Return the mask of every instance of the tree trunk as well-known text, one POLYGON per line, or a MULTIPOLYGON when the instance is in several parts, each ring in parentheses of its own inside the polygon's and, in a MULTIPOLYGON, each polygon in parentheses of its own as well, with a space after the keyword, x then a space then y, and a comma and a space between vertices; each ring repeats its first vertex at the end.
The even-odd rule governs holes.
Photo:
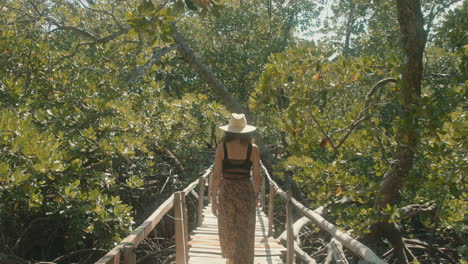
POLYGON ((184 61, 188 64, 199 74, 201 78, 209 84, 215 94, 222 99, 228 109, 232 112, 240 113, 244 113, 248 120, 252 120, 250 113, 247 108, 240 104, 232 95, 228 90, 218 79, 211 71, 200 59, 196 57, 193 51, 187 44, 184 37, 180 34, 175 25, 173 25, 173 34, 172 36, 176 44, 178 49, 182 55, 184 61))
POLYGON ((395 224, 388 222, 389 216, 383 213, 383 209, 389 205, 394 206, 403 180, 408 176, 414 160, 415 153, 419 140, 419 135, 418 131, 419 127, 418 119, 420 110, 421 84, 423 69, 422 57, 426 41, 426 34, 423 27, 423 19, 420 2, 419 0, 396 0, 398 12, 398 20, 400 25, 401 39, 401 43, 403 51, 404 59, 401 81, 399 87, 400 91, 401 109, 401 123, 396 138, 398 145, 394 158, 394 163, 392 167, 385 175, 382 181, 379 195, 376 201, 376 207, 379 220, 376 226, 382 236, 385 236, 391 243, 394 248, 399 263, 407 263, 408 261, 405 252, 405 245, 403 241, 402 236, 395 224))
MULTIPOLYGON (((223 102, 230 112, 244 113, 249 122, 253 121, 253 117, 248 108, 241 104, 229 91, 201 59, 195 56, 194 52, 188 45, 184 37, 178 30, 175 24, 173 24, 173 32, 172 37, 177 45, 177 49, 181 54, 184 61, 188 64, 199 74, 201 78, 208 83, 215 95, 217 95, 223 102)), ((266 148, 262 143, 262 138, 260 134, 256 141, 256 143, 260 149, 262 159, 268 169, 271 170, 274 157, 266 148)))

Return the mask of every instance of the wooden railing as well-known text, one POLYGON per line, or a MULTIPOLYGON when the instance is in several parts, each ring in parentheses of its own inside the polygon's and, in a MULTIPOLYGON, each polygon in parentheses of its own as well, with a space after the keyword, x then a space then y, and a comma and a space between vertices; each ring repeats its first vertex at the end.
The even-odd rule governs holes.
POLYGON ((272 236, 274 205, 273 200, 276 194, 286 201, 286 240, 287 248, 286 263, 291 264, 295 263, 295 251, 294 247, 296 232, 293 231, 293 209, 297 209, 300 214, 309 219, 321 229, 327 232, 335 239, 362 259, 372 263, 381 264, 387 263, 378 257, 373 251, 366 246, 345 233, 339 230, 333 225, 327 221, 319 214, 309 209, 292 197, 290 191, 286 192, 281 189, 278 185, 271 177, 264 165, 262 163, 262 198, 264 198, 266 181, 267 179, 268 181, 270 189, 269 200, 268 217, 269 221, 268 234, 272 236))
MULTIPOLYGON (((128 236, 104 256, 95 264, 136 264, 136 250, 138 246, 150 233, 168 211, 174 208, 176 253, 176 264, 188 264, 188 220, 185 200, 185 196, 192 192, 198 198, 197 219, 197 226, 201 226, 203 219, 202 215, 204 196, 204 190, 206 181, 208 181, 207 200, 211 201, 212 166, 205 171, 203 175, 189 185, 182 191, 176 192, 158 207, 159 208, 128 236), (199 188, 198 195, 193 191, 198 184, 199 188)), ((273 236, 273 229, 274 199, 277 194, 286 202, 286 243, 287 251, 286 258, 287 264, 291 264, 295 263, 295 251, 300 251, 295 244, 295 237, 300 232, 294 228, 293 213, 293 209, 297 210, 300 214, 307 218, 321 229, 327 232, 332 236, 334 241, 341 244, 350 250, 359 257, 371 263, 382 264, 386 263, 381 259, 370 249, 366 246, 345 233, 339 230, 333 225, 327 221, 318 213, 309 209, 293 198, 290 191, 286 192, 281 189, 278 185, 271 177, 262 163, 261 209, 265 210, 266 186, 267 181, 269 185, 268 206, 268 236, 273 236)), ((306 261, 314 263, 313 259, 306 257, 306 261)), ((299 252, 299 256, 307 255, 303 252, 299 252)))
MULTIPOLYGON (((188 246, 188 221, 185 200, 185 196, 194 191, 195 187, 199 185, 197 216, 197 224, 200 225, 202 221, 202 215, 204 195, 204 186, 207 179, 210 186, 211 182, 212 166, 205 171, 203 175, 189 185, 182 191, 176 192, 160 205, 156 211, 150 216, 139 226, 135 230, 104 256, 95 263, 98 264, 136 264, 136 250, 138 246, 150 233, 167 213, 174 207, 175 229, 176 251, 176 263, 187 263, 188 255, 187 250, 188 246)), ((211 196, 211 188, 208 188, 208 199, 210 202, 211 196)))

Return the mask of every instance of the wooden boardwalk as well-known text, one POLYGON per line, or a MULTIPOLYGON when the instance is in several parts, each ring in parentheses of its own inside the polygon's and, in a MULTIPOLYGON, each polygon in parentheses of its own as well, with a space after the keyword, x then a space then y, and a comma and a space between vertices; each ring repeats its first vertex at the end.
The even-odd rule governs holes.
MULTIPOLYGON (((204 217, 202 225, 192 232, 189 243, 189 264, 224 264, 225 260, 221 256, 221 251, 219 241, 217 218, 211 213, 211 205, 204 207, 203 214, 204 217)), ((278 240, 268 236, 268 217, 257 207, 256 218, 255 245, 255 264, 261 264, 265 263, 272 264, 283 263, 282 257, 287 249, 282 246, 278 240)))

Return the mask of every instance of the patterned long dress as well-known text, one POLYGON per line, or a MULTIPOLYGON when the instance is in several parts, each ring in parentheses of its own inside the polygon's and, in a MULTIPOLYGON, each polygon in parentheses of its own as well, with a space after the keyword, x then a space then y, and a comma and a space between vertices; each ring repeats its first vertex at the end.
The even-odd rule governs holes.
MULTIPOLYGON (((218 219, 220 243, 223 257, 232 259, 235 264, 253 264, 254 260, 255 219, 255 194, 251 178, 240 172, 239 168, 231 168, 229 171, 223 168, 223 176, 220 185, 219 194, 219 200, 218 219), (236 175, 235 170, 241 173, 236 175)), ((245 160, 228 160, 233 164, 241 164, 245 160)), ((225 150, 225 161, 227 158, 226 146, 224 146, 225 150)), ((250 153, 247 153, 247 158, 250 159, 250 153)), ((249 146, 249 152, 251 151, 251 146, 249 146)), ((250 170, 247 172, 250 174, 250 170)))

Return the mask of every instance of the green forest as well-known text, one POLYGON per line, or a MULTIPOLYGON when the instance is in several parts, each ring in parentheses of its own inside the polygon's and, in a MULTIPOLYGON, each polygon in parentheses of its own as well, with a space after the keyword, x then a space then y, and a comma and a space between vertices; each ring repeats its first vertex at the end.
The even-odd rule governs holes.
MULTIPOLYGON (((196 179, 213 163, 214 152, 222 137, 218 127, 227 123, 230 113, 245 113, 249 123, 257 127, 254 137, 260 148, 263 162, 277 182, 308 208, 324 207, 322 216, 366 245, 389 263, 468 263, 467 217, 468 213, 467 149, 468 1, 463 0, 144 0, 0 0, 0 263, 94 263, 148 217, 164 200, 196 179)), ((145 241, 139 248, 139 257, 153 251, 153 258, 136 263, 168 263, 175 242, 168 217, 165 225, 158 225, 153 241, 145 241)), ((325 262, 327 240, 318 228, 311 224, 301 236, 303 250, 321 263, 325 262)), ((280 209, 275 221, 279 233, 284 230, 284 213, 280 209)), ((358 259, 350 257, 350 263, 358 263, 358 259)))

